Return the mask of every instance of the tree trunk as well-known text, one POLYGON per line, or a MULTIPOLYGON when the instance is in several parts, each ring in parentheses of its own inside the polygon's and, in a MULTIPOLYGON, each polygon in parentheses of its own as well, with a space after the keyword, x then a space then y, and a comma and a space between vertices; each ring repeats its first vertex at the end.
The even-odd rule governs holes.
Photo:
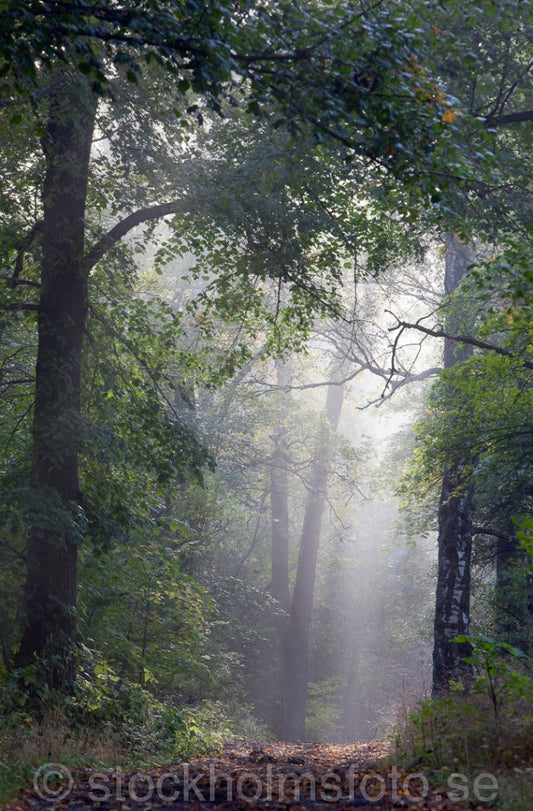
POLYGON ((289 514, 288 491, 288 450, 286 437, 287 429, 286 421, 289 402, 287 394, 291 384, 292 376, 291 364, 277 361, 277 385, 284 393, 279 408, 278 423, 273 434, 274 449, 270 469, 270 488, 272 539, 271 560, 272 565, 271 590, 273 598, 277 601, 282 612, 277 617, 276 623, 280 646, 281 664, 281 717, 279 723, 279 737, 284 740, 285 730, 289 727, 290 704, 285 699, 293 676, 289 672, 291 637, 291 604, 289 586, 289 514))
MULTIPOLYGON (((280 405, 278 423, 273 433, 274 450, 270 468, 270 488, 271 510, 272 544, 271 560, 272 564, 271 587, 272 596, 288 616, 290 610, 289 575, 289 517, 288 494, 288 450, 286 438, 286 420, 288 408, 288 396, 283 396, 280 405)), ((291 385, 292 373, 290 362, 277 361, 277 386, 287 392, 291 385)), ((281 627, 285 624, 286 617, 280 617, 281 627)))
POLYGON ((529 654, 531 631, 529 611, 529 587, 527 558, 516 536, 516 529, 510 515, 504 525, 504 531, 496 540, 496 566, 495 611, 496 639, 518 648, 529 654))
MULTIPOLYGON (((457 644, 452 641, 457 635, 468 635, 470 615, 470 568, 472 541, 473 500, 471 488, 465 481, 465 467, 471 459, 457 459, 444 473, 439 503, 438 566, 434 631, 433 670, 433 695, 437 696, 447 692, 451 681, 468 682, 471 677, 471 669, 462 660, 470 651, 468 644, 457 644)), ((448 295, 452 294, 467 271, 472 256, 468 247, 461 244, 453 237, 448 237, 445 272, 445 288, 448 295)), ((445 338, 444 351, 444 365, 447 369, 471 356, 472 348, 467 345, 459 345, 445 338)), ((468 330, 463 323, 468 317, 453 309, 448 318, 448 328, 451 332, 468 330)))
POLYGON ((272 506, 273 523, 272 592, 286 612, 278 624, 282 665, 282 689, 280 739, 291 741, 304 740, 306 735, 305 724, 307 704, 309 657, 309 636, 313 602, 313 595, 323 513, 326 501, 329 466, 329 437, 337 428, 343 401, 343 385, 330 384, 328 388, 326 410, 326 422, 321 428, 318 436, 315 457, 312 462, 301 536, 296 577, 292 601, 289 596, 288 563, 288 504, 286 456, 283 466, 278 465, 273 482, 276 486, 272 506))
POLYGON ((470 600, 470 564, 471 560, 473 503, 471 489, 464 485, 462 464, 458 463, 446 470, 443 480, 439 508, 439 547, 434 636, 433 667, 433 694, 439 695, 449 691, 450 681, 468 682, 470 678, 470 667, 461 660, 470 653, 470 646, 465 643, 452 643, 455 636, 469 634, 470 600))
POLYGON ((43 140, 46 168, 42 199, 43 211, 41 290, 38 319, 38 345, 33 432, 33 458, 27 546, 27 580, 25 586, 25 625, 16 665, 23 666, 41 656, 49 686, 65 690, 71 689, 75 675, 73 647, 76 626, 77 547, 81 539, 82 510, 80 504, 78 460, 81 438, 80 394, 82 347, 88 308, 88 276, 84 260, 85 209, 89 162, 97 100, 83 78, 65 74, 52 90, 47 125, 43 140))

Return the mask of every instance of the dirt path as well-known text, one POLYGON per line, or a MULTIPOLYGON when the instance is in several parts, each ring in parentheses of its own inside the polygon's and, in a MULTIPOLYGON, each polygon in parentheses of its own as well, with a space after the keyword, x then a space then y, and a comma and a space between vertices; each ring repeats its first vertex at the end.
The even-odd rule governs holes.
POLYGON ((459 775, 446 785, 430 786, 425 774, 404 774, 394 767, 378 765, 389 754, 384 742, 361 743, 347 746, 309 743, 295 744, 236 741, 226 745, 218 756, 193 758, 188 763, 136 772, 117 769, 69 769, 59 764, 48 764, 35 771, 32 790, 21 793, 17 799, 6 806, 6 811, 87 811, 90 807, 103 811, 267 811, 350 811, 356 809, 379 811, 408 808, 424 811, 458 811, 488 808, 488 785, 482 781, 469 785, 459 775))

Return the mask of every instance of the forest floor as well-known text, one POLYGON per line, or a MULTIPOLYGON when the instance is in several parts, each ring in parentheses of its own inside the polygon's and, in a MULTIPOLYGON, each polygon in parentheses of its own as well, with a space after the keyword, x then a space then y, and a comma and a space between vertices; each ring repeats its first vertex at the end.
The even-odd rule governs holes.
POLYGON ((384 741, 343 745, 312 743, 287 744, 250 741, 234 741, 225 745, 216 756, 191 758, 188 762, 168 767, 152 767, 143 772, 126 771, 119 768, 67 768, 58 764, 46 764, 35 771, 32 788, 20 791, 18 796, 3 806, 8 811, 85 811, 90 808, 106 811, 207 811, 312 811, 364 809, 378 811, 411 808, 423 811, 457 811, 489 808, 480 801, 487 798, 488 785, 481 783, 470 787, 463 782, 438 785, 429 782, 424 774, 406 774, 388 763, 389 747, 384 741))

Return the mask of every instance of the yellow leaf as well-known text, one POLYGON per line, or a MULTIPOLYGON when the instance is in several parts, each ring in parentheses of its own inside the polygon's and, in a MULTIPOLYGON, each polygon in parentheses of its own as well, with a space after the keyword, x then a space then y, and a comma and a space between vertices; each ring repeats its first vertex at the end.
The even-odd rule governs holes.
POLYGON ((453 123, 456 117, 456 113, 451 109, 446 109, 443 114, 442 119, 444 123, 453 123))

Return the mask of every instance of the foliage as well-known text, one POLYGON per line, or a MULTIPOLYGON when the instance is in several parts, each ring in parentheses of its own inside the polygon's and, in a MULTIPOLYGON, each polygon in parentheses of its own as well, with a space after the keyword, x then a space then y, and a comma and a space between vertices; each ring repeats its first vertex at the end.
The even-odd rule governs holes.
POLYGON ((140 297, 133 297, 130 285, 108 287, 110 281, 98 275, 94 282, 99 295, 89 322, 86 358, 88 374, 85 379, 84 408, 87 418, 80 466, 83 479, 84 507, 90 518, 90 530, 93 541, 98 545, 127 540, 127 534, 148 519, 154 526, 154 517, 171 482, 177 484, 193 480, 201 481, 203 470, 212 463, 199 438, 200 430, 194 419, 192 409, 184 403, 175 405, 176 393, 184 383, 181 370, 186 352, 177 343, 182 330, 180 316, 150 288, 140 297))
MULTIPOLYGON (((426 56, 425 32, 416 25, 411 12, 389 2, 372 7, 344 2, 303 8, 280 0, 269 6, 250 1, 236 6, 228 2, 182 4, 173 0, 160 0, 146 8, 129 4, 122 10, 107 2, 88 12, 82 7, 36 2, 30 9, 18 0, 10 0, 4 7, 0 53, 8 98, 13 86, 19 94, 39 95, 41 72, 62 63, 90 76, 98 92, 113 91, 113 78, 120 73, 132 84, 137 84, 151 65, 163 66, 170 72, 176 94, 192 91, 201 101, 190 106, 199 112, 203 101, 220 110, 219 96, 227 96, 234 104, 244 101, 244 107, 256 116, 267 113, 266 101, 274 101, 280 120, 296 131, 311 127, 319 140, 331 137, 413 179, 411 160, 433 161, 433 139, 441 137, 440 156, 452 169, 461 172, 461 154, 455 153, 448 129, 454 121, 447 98, 419 61, 426 56)), ((415 181, 418 189, 424 183, 420 171, 415 181)))
POLYGON ((346 164, 344 153, 327 146, 317 147, 310 138, 295 140, 267 123, 251 124, 231 111, 223 124, 214 122, 202 138, 189 178, 195 189, 196 204, 184 206, 172 219, 169 237, 160 243, 155 258, 157 268, 168 274, 176 255, 194 253, 194 264, 183 278, 192 291, 183 304, 192 320, 195 345, 204 340, 211 346, 215 335, 224 351, 219 363, 222 372, 230 371, 257 352, 262 356, 304 348, 317 318, 347 319, 346 303, 356 282, 378 274, 384 266, 421 251, 419 230, 411 220, 412 209, 399 182, 376 175, 363 157, 346 164), (232 153, 232 144, 240 143, 238 160, 232 153))
POLYGON ((422 493, 439 485, 439 472, 453 461, 458 454, 471 461, 466 481, 476 486, 477 522, 498 525, 498 515, 527 513, 531 508, 529 496, 532 398, 531 377, 531 333, 532 325, 531 298, 527 284, 529 249, 526 242, 505 240, 488 259, 483 259, 483 251, 451 299, 444 302, 439 315, 446 317, 451 308, 463 307, 468 313, 469 325, 463 331, 466 340, 473 339, 475 350, 471 358, 444 371, 430 393, 426 414, 416 423, 417 444, 408 476, 410 491, 422 493))
MULTIPOLYGON (((531 264, 529 187, 531 172, 528 119, 532 117, 530 32, 532 21, 530 5, 511 1, 502 3, 486 3, 483 8, 454 3, 420 10, 423 18, 432 26, 434 63, 445 80, 450 93, 463 100, 463 113, 485 118, 494 158, 490 168, 498 182, 489 189, 486 175, 473 180, 468 194, 455 200, 454 210, 462 210, 477 238, 472 265, 454 295, 447 296, 436 312, 438 333, 447 322, 448 331, 473 342, 474 354, 470 360, 446 371, 434 388, 427 413, 417 425, 418 445, 406 488, 420 495, 440 485, 440 472, 459 454, 470 466, 466 482, 476 487, 476 522, 508 531, 509 514, 527 513, 531 507, 528 493, 531 410, 531 264), (459 325, 449 329, 457 312, 464 313, 459 325)), ((484 138, 479 131, 462 128, 456 134, 475 163, 477 148, 484 138)))
MULTIPOLYGON (((164 495, 171 483, 198 480, 210 458, 199 441, 190 408, 179 409, 172 406, 173 390, 180 385, 177 367, 183 352, 176 349, 177 315, 154 295, 132 299, 130 283, 115 284, 112 293, 99 273, 92 278, 99 295, 88 328, 86 357, 90 371, 84 378, 84 418, 79 428, 83 441, 80 468, 83 498, 82 509, 72 516, 56 505, 53 513, 47 504, 48 521, 70 522, 71 532, 86 537, 97 551, 96 558, 87 550, 93 572, 92 593, 97 591, 100 573, 107 571, 109 576, 128 573, 132 580, 115 584, 115 595, 135 581, 132 565, 136 555, 148 574, 147 547, 138 545, 139 539, 158 538, 166 521, 160 516, 164 495)), ((4 666, 9 668, 16 643, 16 630, 20 620, 20 607, 14 583, 22 581, 24 517, 33 496, 30 486, 29 447, 33 379, 30 370, 35 361, 35 348, 27 322, 7 325, 2 346, 3 382, 0 398, 6 406, 2 411, 0 438, 5 459, 1 477, 3 540, 0 559, 8 574, 2 607, 6 621, 2 627, 12 631, 1 638, 4 666)), ((176 580, 168 562, 165 585, 169 596, 181 582, 185 601, 189 588, 182 574, 176 580)), ((110 602, 104 584, 100 583, 102 607, 110 602)), ((159 556, 152 546, 152 557, 159 556)))
MULTIPOLYGON (((519 538, 523 547, 529 556, 533 559, 533 519, 529 518, 521 517, 515 521, 518 527, 517 531, 517 535, 519 538)), ((533 562, 530 566, 530 570, 532 570, 533 562)))
POLYGON ((533 698, 533 684, 530 677, 515 669, 520 661, 526 658, 523 652, 505 643, 496 641, 486 636, 470 636, 462 635, 455 638, 453 642, 466 643, 471 646, 471 654, 465 658, 466 662, 473 665, 476 674, 475 689, 487 695, 490 701, 495 718, 499 717, 504 704, 509 703, 519 697, 533 698))
MULTIPOLYGON (((41 716, 36 719, 27 706, 28 694, 15 679, 3 686, 1 694, 2 718, 0 726, 0 801, 9 800, 18 788, 30 783, 34 769, 42 763, 59 762, 71 768, 90 767, 95 768, 117 767, 144 768, 217 751, 225 740, 238 737, 267 738, 266 730, 258 726, 245 705, 239 704, 229 708, 226 702, 204 702, 193 708, 178 709, 172 702, 156 700, 148 690, 119 679, 108 664, 101 660, 84 671, 78 681, 75 695, 70 698, 49 692, 41 703, 41 716)), ((25 676, 37 685, 42 681, 29 668, 25 676)), ((85 665, 92 660, 85 650, 85 665)))
POLYGON ((344 676, 335 676, 317 683, 310 683, 309 688, 308 713, 306 720, 306 729, 310 739, 315 740, 337 740, 341 717, 340 705, 342 694, 346 686, 344 676))
MULTIPOLYGON (((78 123, 95 127, 96 145, 89 165, 80 168, 79 204, 87 211, 85 239, 76 240, 81 279, 90 273, 94 345, 108 346, 97 332, 96 321, 116 325, 110 341, 119 362, 111 374, 95 353, 85 353, 94 366, 92 379, 85 378, 82 418, 73 400, 74 418, 51 433, 50 448, 77 469, 81 438, 82 499, 64 499, 29 476, 29 499, 24 506, 46 532, 75 547, 92 534, 98 545, 126 540, 135 523, 141 524, 168 483, 197 474, 207 460, 194 434, 164 400, 169 388, 159 368, 170 363, 172 340, 185 336, 170 313, 145 301, 118 305, 103 282, 104 300, 97 302, 99 262, 107 252, 107 272, 114 271, 124 286, 135 273, 132 262, 119 267, 126 253, 115 245, 116 228, 105 234, 105 222, 129 211, 137 223, 186 209, 181 190, 194 188, 186 203, 197 210, 198 175, 179 173, 190 161, 181 151, 180 125, 204 104, 222 113, 222 97, 245 110, 242 120, 276 111, 292 133, 312 134, 319 143, 327 135, 359 158, 365 167, 377 162, 408 181, 412 142, 417 142, 421 159, 432 165, 431 139, 447 135, 448 102, 417 62, 425 47, 417 31, 404 31, 404 16, 388 6, 378 14, 340 4, 334 8, 317 7, 301 27, 302 10, 280 2, 277 15, 251 3, 246 10, 222 2, 208 9, 165 2, 147 9, 116 9, 113 3, 88 10, 36 3, 30 9, 13 0, 2 7, 5 23, 0 40, 3 77, 2 129, 13 139, 23 131, 27 137, 24 161, 10 147, 8 165, 11 180, 5 198, 16 203, 5 215, 4 253, 15 270, 5 281, 9 294, 8 311, 35 313, 54 277, 56 262, 46 265, 48 274, 39 294, 39 271, 44 274, 50 196, 42 191, 51 181, 55 150, 48 148, 57 134, 53 118, 69 94, 92 99, 78 123), (133 332, 159 335, 140 360, 133 332), (136 361, 123 363, 117 347, 119 331, 136 361), (125 461, 140 462, 150 458, 148 481, 125 461), (175 112, 186 93, 201 95, 187 109, 175 112), (173 199, 153 213, 153 194, 173 199), (102 425, 91 419, 91 408, 102 413, 102 425), (117 381, 129 381, 127 399, 117 381), (32 194, 20 195, 20 189, 31 188, 32 194), (140 149, 147 137, 151 146, 140 149)), ((263 253, 258 278, 297 276, 286 311, 290 322, 309 329, 311 311, 323 312, 339 281, 339 250, 327 246, 324 228, 305 242, 305 230, 300 226, 300 251, 318 250, 317 269, 268 261, 270 244, 263 253)), ((218 278, 219 309, 246 309, 249 289, 228 290, 228 272, 218 278)), ((210 263, 223 267, 215 228, 208 253, 210 263)), ((241 347, 227 365, 227 376, 246 355, 241 347)), ((263 316, 261 287, 250 305, 263 316)), ((41 414, 45 427, 63 415, 41 414)), ((240 269, 240 288, 249 271, 246 265, 240 269)), ((122 236, 129 230, 123 222, 117 228, 122 236)), ((73 322, 80 336, 85 324, 73 322)), ((49 367, 56 370, 57 352, 49 367)))
POLYGON ((143 538, 127 546, 117 546, 96 556, 90 553, 84 554, 81 564, 80 581, 80 637, 97 648, 122 678, 142 686, 149 686, 155 694, 188 697, 191 683, 199 678, 205 668, 204 641, 208 631, 209 599, 199 584, 180 570, 179 555, 171 546, 162 546, 156 535, 151 542, 143 538))
POLYGON ((528 585, 523 556, 519 551, 513 519, 531 515, 531 417, 533 405, 531 381, 531 302, 518 278, 521 270, 507 266, 503 254, 473 270, 456 292, 455 301, 463 302, 469 312, 470 328, 463 333, 482 343, 468 360, 456 364, 442 374, 429 395, 426 413, 417 423, 415 451, 403 483, 404 491, 422 515, 427 503, 433 503, 440 489, 442 473, 459 459, 463 459, 463 487, 474 487, 474 540, 473 561, 479 576, 474 580, 473 623, 481 630, 527 652, 530 644, 530 620, 528 610, 528 585), (476 599, 479 591, 490 592, 490 601, 476 599))
POLYGON ((526 811, 530 806, 532 785, 530 764, 533 747, 533 703, 530 697, 514 698, 507 706, 507 712, 495 719, 489 698, 486 694, 475 696, 454 692, 447 698, 424 701, 397 725, 395 760, 409 770, 426 773, 432 779, 442 784, 446 783, 452 773, 461 773, 473 779, 482 772, 494 775, 498 782, 499 790, 497 802, 510 811, 526 811))
POLYGON ((431 53, 430 64, 442 79, 451 98, 459 99, 458 110, 461 123, 453 132, 474 171, 467 184, 457 189, 453 202, 448 199, 440 209, 444 220, 451 214, 451 224, 459 211, 464 222, 457 228, 455 224, 449 226, 448 231, 458 234, 472 233, 492 245, 508 234, 513 242, 519 235, 527 237, 531 215, 527 189, 530 181, 531 166, 529 161, 533 102, 531 78, 531 37, 533 22, 531 5, 520 0, 490 1, 477 6, 456 2, 441 4, 422 4, 412 11, 426 28, 431 53), (472 120, 483 121, 484 127, 470 127, 472 120))
POLYGON ((28 667, 21 673, 15 673, 10 681, 3 689, 2 699, 4 707, 4 736, 20 725, 21 729, 32 732, 56 719, 65 729, 65 745, 68 750, 68 728, 76 736, 84 730, 93 730, 101 736, 109 736, 114 748, 121 753, 121 757, 135 762, 159 756, 162 751, 171 760, 180 752, 187 753, 195 749, 199 750, 205 745, 191 714, 187 720, 183 713, 171 704, 157 701, 150 693, 138 686, 119 679, 110 666, 101 660, 88 671, 82 670, 73 697, 65 697, 43 685, 39 662, 28 667), (29 685, 40 692, 40 713, 38 717, 34 715, 28 692, 29 685))

